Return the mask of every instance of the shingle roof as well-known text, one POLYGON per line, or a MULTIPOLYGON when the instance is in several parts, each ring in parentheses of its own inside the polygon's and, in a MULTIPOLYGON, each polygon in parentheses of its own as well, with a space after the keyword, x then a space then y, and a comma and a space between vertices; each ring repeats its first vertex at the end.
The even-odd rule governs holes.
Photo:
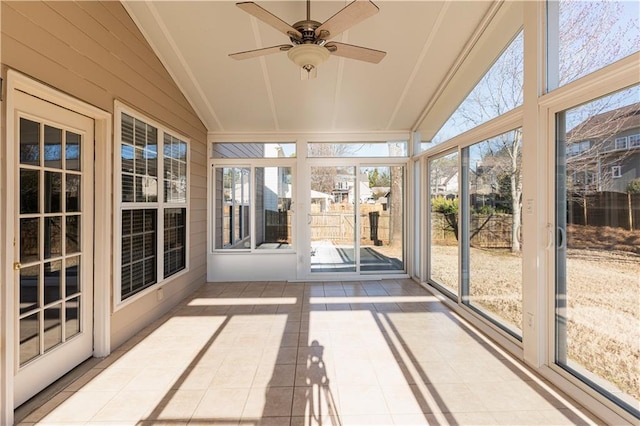
POLYGON ((590 139, 601 139, 618 134, 633 128, 640 128, 640 102, 634 104, 592 116, 587 119, 576 126, 567 133, 567 142, 570 143, 590 139))

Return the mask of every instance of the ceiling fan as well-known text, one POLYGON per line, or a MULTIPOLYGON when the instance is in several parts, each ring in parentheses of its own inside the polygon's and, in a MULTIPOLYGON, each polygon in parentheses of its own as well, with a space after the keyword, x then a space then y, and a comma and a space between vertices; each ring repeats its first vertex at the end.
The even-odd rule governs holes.
POLYGON ((231 58, 238 60, 247 59, 280 52, 288 52, 288 58, 301 68, 301 79, 309 79, 317 77, 317 67, 332 55, 374 63, 379 63, 385 56, 386 52, 348 44, 336 42, 330 40, 353 26, 378 12, 378 7, 369 0, 355 0, 349 4, 323 23, 311 20, 310 13, 310 0, 306 2, 306 19, 290 25, 253 2, 241 2, 236 4, 239 8, 288 36, 293 44, 285 44, 264 48, 230 54, 231 58))

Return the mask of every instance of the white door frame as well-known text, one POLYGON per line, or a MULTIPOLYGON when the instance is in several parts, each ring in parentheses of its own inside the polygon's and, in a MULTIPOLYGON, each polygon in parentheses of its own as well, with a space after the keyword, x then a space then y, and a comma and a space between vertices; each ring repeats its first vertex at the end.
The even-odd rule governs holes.
MULTIPOLYGON (((15 307, 13 303, 15 296, 12 264, 15 257, 13 242, 15 236, 14 223, 14 212, 15 186, 13 182, 15 170, 15 140, 14 116, 15 112, 14 95, 16 91, 24 92, 94 119, 95 129, 94 194, 111 194, 111 168, 112 114, 106 112, 12 70, 7 71, 6 107, 4 119, 6 130, 3 147, 0 152, 2 180, 7 183, 4 193, 0 193, 2 210, 0 229, 2 236, 3 245, 1 251, 5 254, 0 259, 3 285, 1 289, 0 323, 2 327, 0 331, 0 424, 13 424, 14 388, 15 336, 13 334, 15 323, 15 307)), ((109 261, 111 257, 111 216, 113 201, 111 197, 94 196, 94 223, 100 223, 94 230, 94 326, 93 335, 94 345, 93 356, 100 357, 108 355, 110 351, 110 319, 111 304, 110 279, 111 273, 109 261)))

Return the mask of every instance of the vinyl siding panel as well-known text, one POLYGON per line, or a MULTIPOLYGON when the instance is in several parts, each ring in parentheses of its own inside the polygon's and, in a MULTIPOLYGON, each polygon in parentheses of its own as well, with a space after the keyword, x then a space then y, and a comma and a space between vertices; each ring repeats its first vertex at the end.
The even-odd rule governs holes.
MULTIPOLYGON (((151 323, 203 283, 206 277, 206 200, 207 192, 206 151, 206 129, 121 4, 114 1, 14 2, 0 2, 2 10, 2 75, 6 78, 7 69, 13 69, 81 100, 113 114, 115 99, 181 135, 190 138, 189 271, 163 283, 164 298, 159 301, 155 291, 150 291, 125 306, 114 310, 111 317, 111 345, 112 351, 142 328, 151 323)), ((117 139, 113 143, 115 155, 117 144, 117 139)), ((114 232, 121 224, 114 224, 114 232)))

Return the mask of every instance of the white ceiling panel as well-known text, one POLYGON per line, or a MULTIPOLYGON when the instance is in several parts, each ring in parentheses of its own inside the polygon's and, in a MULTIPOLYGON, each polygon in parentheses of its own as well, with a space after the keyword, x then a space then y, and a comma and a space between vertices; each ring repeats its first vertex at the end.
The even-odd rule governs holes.
MULTIPOLYGON (((243 133, 408 131, 418 129, 428 117, 430 128, 434 126, 435 114, 429 114, 429 106, 436 104, 448 85, 455 84, 452 74, 478 38, 490 26, 486 16, 495 16, 502 3, 483 1, 387 1, 375 1, 380 10, 377 14, 355 25, 333 40, 384 51, 388 54, 378 65, 332 56, 318 67, 318 77, 314 80, 300 80, 300 71, 288 58, 286 52, 240 61, 229 58, 230 53, 290 43, 286 35, 248 14, 229 1, 170 1, 124 2, 125 7, 210 131, 220 133, 243 133)), ((306 18, 306 1, 264 1, 257 4, 291 25, 306 18)), ((350 3, 349 1, 311 1, 311 19, 322 23, 350 3)), ((460 97, 464 90, 450 91, 460 97)))

